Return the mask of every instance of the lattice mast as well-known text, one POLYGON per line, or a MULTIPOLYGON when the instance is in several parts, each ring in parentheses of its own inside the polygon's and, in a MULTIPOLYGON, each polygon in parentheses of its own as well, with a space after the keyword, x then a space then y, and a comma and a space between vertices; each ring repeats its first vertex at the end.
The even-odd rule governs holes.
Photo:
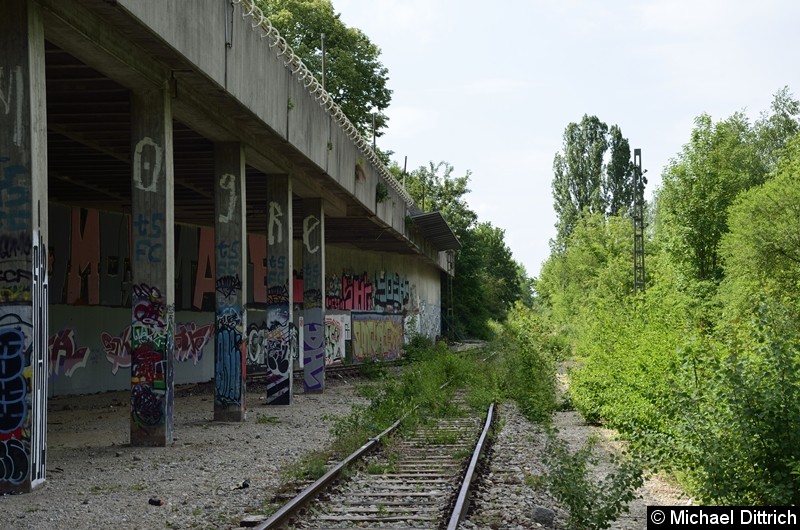
POLYGON ((645 263, 644 240, 644 188, 646 183, 646 179, 642 170, 641 149, 634 149, 633 176, 634 191, 633 196, 633 216, 634 238, 634 295, 645 292, 645 263))

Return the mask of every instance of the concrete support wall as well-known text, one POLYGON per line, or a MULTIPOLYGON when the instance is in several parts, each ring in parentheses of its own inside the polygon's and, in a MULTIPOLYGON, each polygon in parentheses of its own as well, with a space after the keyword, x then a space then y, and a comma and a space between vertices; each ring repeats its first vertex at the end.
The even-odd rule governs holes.
POLYGON ((222 421, 240 421, 244 420, 246 355, 244 348, 244 335, 246 327, 246 319, 242 286, 247 284, 244 247, 246 241, 244 152, 241 144, 235 143, 215 145, 215 204, 216 268, 215 387, 214 419, 222 421))
POLYGON ((267 186, 267 296, 265 326, 266 334, 265 353, 269 375, 266 400, 268 405, 289 405, 292 401, 292 364, 295 345, 292 315, 293 285, 292 268, 293 264, 292 219, 292 200, 291 181, 288 176, 274 176, 269 179, 267 186))
POLYGON ((324 392, 325 376, 325 309, 324 305, 325 295, 324 283, 325 267, 325 230, 323 205, 321 199, 307 199, 302 202, 304 211, 302 251, 303 261, 303 318, 304 391, 309 392, 324 392))
POLYGON ((131 376, 131 445, 164 446, 172 442, 173 434, 174 375, 173 367, 174 329, 174 186, 172 151, 172 119, 170 107, 170 96, 165 82, 164 88, 132 94, 132 169, 133 281, 131 343, 132 353, 131 376))
POLYGON ((46 341, 48 309, 47 296, 47 176, 44 39, 41 15, 36 4, 22 0, 10 0, 3 3, 0 25, 0 144, 0 268, 4 271, 0 282, 0 493, 28 492, 45 481, 47 369, 46 341))

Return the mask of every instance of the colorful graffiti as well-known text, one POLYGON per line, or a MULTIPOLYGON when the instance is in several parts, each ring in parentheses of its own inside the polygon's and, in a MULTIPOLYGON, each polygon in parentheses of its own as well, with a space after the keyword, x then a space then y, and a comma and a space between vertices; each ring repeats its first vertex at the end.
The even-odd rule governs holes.
POLYGON ((218 279, 216 288, 218 305, 216 311, 215 382, 215 407, 222 408, 234 407, 238 409, 242 407, 244 376, 246 368, 246 355, 244 351, 244 323, 241 304, 241 295, 242 285, 238 275, 224 276, 218 279))
POLYGON ((86 366, 91 350, 87 347, 79 347, 75 338, 75 330, 67 328, 59 331, 48 340, 49 368, 49 377, 55 377, 61 375, 71 377, 78 368, 82 368, 86 366))
POLYGON ((137 437, 139 442, 151 440, 157 430, 166 440, 171 439, 171 401, 173 397, 171 390, 172 380, 171 357, 174 346, 174 332, 172 326, 174 319, 174 308, 169 307, 158 288, 143 283, 134 286, 133 313, 133 322, 131 332, 131 416, 131 432, 132 444, 137 437))
POLYGON ((405 306, 409 303, 409 281, 406 277, 401 278, 399 274, 387 274, 382 272, 376 276, 374 287, 373 303, 375 307, 388 311, 398 312, 403 310, 405 306))
POLYGON ((332 315, 326 314, 325 319, 325 354, 326 364, 331 364, 344 361, 346 348, 346 339, 350 334, 350 319, 349 315, 332 315))
POLYGON ((26 369, 29 365, 28 354, 26 350, 26 335, 22 328, 30 328, 31 324, 22 320, 18 315, 11 313, 3 315, 0 319, 0 441, 0 484, 6 482, 12 485, 19 485, 27 479, 30 463, 28 447, 30 442, 29 423, 28 380, 26 369))
POLYGON ((179 362, 185 362, 192 361, 195 366, 202 360, 205 347, 209 342, 211 337, 214 332, 214 324, 199 326, 193 322, 176 324, 174 342, 174 359, 179 362))
POLYGON ((267 388, 267 404, 291 404, 291 374, 293 355, 291 325, 291 315, 288 289, 284 287, 274 287, 269 289, 265 322, 266 334, 265 346, 266 352, 266 362, 269 373, 267 388))
MULTIPOLYGON (((202 360, 205 350, 214 332, 214 324, 198 325, 192 321, 187 323, 177 323, 175 327, 174 344, 173 352, 175 361, 182 362, 192 362, 195 366, 202 360)), ((120 368, 129 368, 131 364, 131 336, 132 326, 128 326, 116 336, 102 331, 100 337, 106 359, 112 366, 112 374, 116 374, 120 368)))
POLYGON ((397 315, 374 313, 352 313, 352 341, 354 364, 368 360, 391 360, 396 359, 402 354, 403 342, 403 315, 397 315))
POLYGON ((326 308, 330 310, 368 310, 372 309, 373 297, 373 285, 365 272, 363 275, 359 276, 348 274, 343 274, 340 276, 330 276, 327 281, 326 300, 326 308))

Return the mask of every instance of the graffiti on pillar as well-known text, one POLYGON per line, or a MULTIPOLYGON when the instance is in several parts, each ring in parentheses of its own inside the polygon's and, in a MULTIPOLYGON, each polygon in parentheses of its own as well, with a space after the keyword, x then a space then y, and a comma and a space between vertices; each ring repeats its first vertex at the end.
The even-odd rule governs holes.
POLYGON ((49 290, 48 274, 49 260, 46 244, 40 232, 36 231, 34 235, 32 254, 33 283, 32 288, 32 316, 31 320, 33 325, 32 348, 30 359, 32 381, 31 426, 31 483, 35 485, 45 480, 47 417, 47 380, 48 376, 47 359, 47 335, 49 327, 49 290))
POLYGON ((164 258, 164 250, 162 242, 162 233, 165 227, 164 212, 154 212, 149 215, 139 213, 133 221, 134 239, 134 252, 135 260, 140 261, 146 261, 153 264, 161 262, 164 258))
POLYGON ((293 359, 291 315, 288 288, 284 287, 271 287, 268 292, 267 311, 265 320, 266 334, 266 360, 269 373, 267 395, 267 404, 291 404, 291 372, 293 359))
POLYGON ((135 187, 142 191, 153 193, 157 191, 158 187, 158 181, 162 170, 164 155, 164 149, 153 141, 150 137, 145 137, 137 143, 134 151, 133 170, 133 178, 135 187))
POLYGON ((349 315, 335 315, 325 314, 325 352, 326 364, 330 364, 343 362, 345 358, 345 342, 350 326, 350 319, 349 315))
POLYGON ((303 329, 304 383, 304 389, 308 392, 322 391, 324 387, 326 340, 326 332, 322 308, 305 309, 303 329))
POLYGON ((312 215, 304 217, 303 224, 303 242, 307 250, 310 254, 314 254, 320 250, 320 245, 316 244, 312 245, 310 241, 312 233, 316 230, 320 228, 321 223, 319 219, 312 215))
POLYGON ((141 430, 149 433, 152 427, 165 427, 165 408, 169 406, 168 392, 170 383, 169 356, 173 354, 173 332, 171 325, 174 308, 168 307, 159 289, 145 284, 138 284, 133 287, 133 322, 131 332, 131 346, 132 350, 131 371, 132 430, 141 430))
POLYGON ((215 364, 215 404, 224 407, 233 406, 242 407, 242 383, 244 379, 245 357, 243 350, 243 319, 239 307, 225 307, 217 310, 215 364))
POLYGON ((4 481, 13 485, 24 483, 28 475, 30 460, 29 448, 30 440, 29 404, 28 397, 30 379, 29 368, 30 364, 26 338, 26 333, 30 333, 33 324, 27 320, 23 320, 17 313, 8 313, 0 316, 0 487, 4 481))
POLYGON ((78 368, 82 368, 86 366, 90 353, 90 349, 84 346, 82 347, 78 346, 75 336, 75 330, 68 328, 59 331, 48 340, 49 365, 49 377, 55 377, 62 375, 70 378, 78 368))
POLYGON ((382 272, 376 276, 374 285, 373 298, 374 306, 385 311, 396 312, 402 311, 409 302, 409 280, 405 277, 401 278, 399 274, 392 274, 382 272))
POLYGON ((283 212, 279 203, 270 200, 269 206, 268 221, 268 244, 271 245, 283 243, 283 232, 284 232, 282 219, 283 215, 283 212))
POLYGON ((26 122, 23 115, 23 103, 25 99, 24 82, 23 70, 21 65, 17 65, 6 72, 2 66, 0 66, 0 104, 0 108, 5 116, 13 115, 10 120, 14 125, 12 139, 15 146, 22 147, 24 140, 24 125, 26 122))
POLYGON ((372 309, 373 290, 373 285, 366 273, 360 276, 345 273, 340 276, 329 276, 327 281, 326 298, 326 308, 330 310, 368 310, 372 309))
MULTIPOLYGON (((214 332, 214 324, 199 325, 195 322, 175 323, 174 345, 173 350, 175 362, 191 362, 196 366, 203 358, 204 352, 214 332)), ((111 370, 112 374, 116 374, 120 368, 129 368, 131 364, 131 340, 132 326, 128 326, 115 336, 106 332, 101 332, 100 339, 107 361, 112 365, 111 370)))
POLYGON ((403 342, 403 315, 372 313, 352 313, 352 342, 354 363, 359 363, 368 360, 395 360, 402 354, 403 342))
MULTIPOLYGON (((216 309, 215 386, 215 407, 229 407, 242 408, 243 384, 246 367, 246 354, 244 350, 244 321, 242 311, 242 283, 238 273, 218 277, 216 281, 216 309)), ((229 246, 222 247, 222 242, 217 246, 217 255, 220 261, 217 265, 217 271, 228 272, 235 270, 239 265, 239 252, 237 248, 238 240, 229 246)))
POLYGON ((0 155, 0 166, 2 170, 0 177, 0 246, 0 303, 26 302, 31 300, 31 261, 32 235, 30 228, 32 220, 30 198, 29 169, 23 165, 13 164, 9 157, 0 155))
POLYGON ((220 213, 218 217, 220 223, 226 224, 230 222, 233 218, 238 198, 237 193, 236 176, 228 173, 221 175, 218 186, 223 190, 227 190, 228 192, 227 210, 225 214, 220 213))
POLYGON ((0 302, 22 302, 31 300, 31 290, 32 274, 30 270, 32 239, 30 233, 22 232, 12 235, 0 234, 0 302))

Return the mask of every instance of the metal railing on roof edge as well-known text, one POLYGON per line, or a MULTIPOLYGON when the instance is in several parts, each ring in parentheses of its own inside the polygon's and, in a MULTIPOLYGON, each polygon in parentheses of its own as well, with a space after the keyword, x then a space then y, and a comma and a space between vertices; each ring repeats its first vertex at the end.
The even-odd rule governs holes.
POLYGON ((357 147, 373 165, 386 183, 399 193, 408 206, 415 206, 414 201, 401 184, 393 177, 367 141, 362 136, 336 103, 299 57, 294 52, 287 42, 272 25, 269 20, 252 0, 231 0, 234 5, 241 5, 242 11, 242 18, 253 17, 252 28, 262 30, 261 38, 268 38, 270 48, 277 48, 277 57, 283 57, 284 64, 296 78, 334 119, 357 147))

